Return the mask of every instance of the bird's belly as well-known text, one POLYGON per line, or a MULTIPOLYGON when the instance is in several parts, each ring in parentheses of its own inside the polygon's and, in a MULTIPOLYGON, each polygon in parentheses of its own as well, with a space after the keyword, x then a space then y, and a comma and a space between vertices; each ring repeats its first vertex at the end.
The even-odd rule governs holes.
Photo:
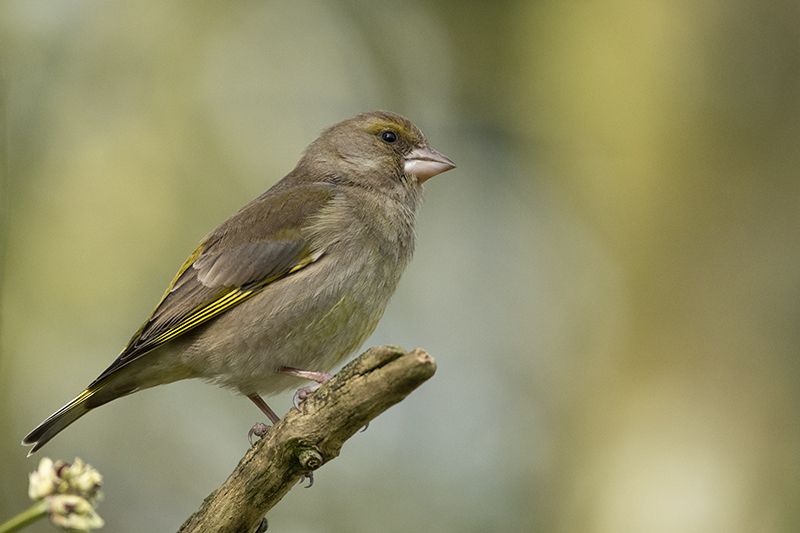
POLYGON ((400 277, 388 273, 395 271, 378 261, 351 262, 346 268, 328 261, 321 260, 267 287, 262 292, 201 327, 185 341, 186 347, 182 355, 183 361, 197 376, 244 393, 273 394, 302 384, 303 380, 275 373, 277 369, 284 366, 317 371, 330 371, 358 349, 374 330, 400 277))

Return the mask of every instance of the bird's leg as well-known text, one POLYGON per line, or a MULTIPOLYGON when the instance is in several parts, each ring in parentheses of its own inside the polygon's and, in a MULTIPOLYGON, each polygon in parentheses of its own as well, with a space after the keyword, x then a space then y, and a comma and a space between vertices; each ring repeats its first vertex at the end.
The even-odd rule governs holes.
POLYGON ((276 372, 283 374, 290 375, 317 382, 321 385, 327 382, 332 378, 332 374, 326 372, 312 371, 283 366, 278 368, 276 372))
POLYGON ((279 367, 276 372, 283 374, 294 376, 316 382, 315 384, 300 388, 296 392, 293 399, 294 406, 299 409, 300 402, 304 400, 313 392, 332 378, 332 374, 325 372, 303 370, 291 367, 279 367))
MULTIPOLYGON (((246 396, 268 417, 272 424, 276 424, 280 420, 277 415, 259 395, 255 394, 250 394, 246 396)), ((269 426, 261 422, 257 422, 251 429, 248 434, 248 440, 253 448, 253 443, 252 439, 254 435, 260 438, 264 436, 271 426, 269 426)), ((301 483, 308 478, 309 483, 306 488, 312 487, 314 481, 313 476, 313 472, 308 472, 301 477, 299 481, 301 483)), ((330 379, 330 374, 328 374, 328 379, 330 379)))
MULTIPOLYGON (((300 402, 304 400, 314 391, 327 382, 332 378, 332 374, 326 372, 310 371, 285 366, 277 369, 276 372, 282 374, 298 377, 316 382, 315 384, 300 388, 296 392, 293 398, 293 403, 295 407, 299 409, 300 402)), ((304 474, 299 481, 300 484, 306 479, 310 482, 305 488, 310 488, 314 482, 313 470, 304 474)))
POLYGON ((269 419, 273 424, 277 423, 280 419, 277 415, 258 394, 251 394, 247 396, 269 419))
MULTIPOLYGON (((246 396, 268 417, 272 424, 276 424, 280 420, 277 415, 259 395, 255 394, 250 394, 246 396)), ((257 422, 251 429, 248 434, 248 439, 252 448, 253 444, 252 439, 254 435, 260 438, 264 435, 271 426, 269 426, 261 422, 257 422)))
MULTIPOLYGON (((309 396, 314 391, 327 382, 333 377, 330 373, 314 371, 310 371, 289 367, 281 367, 277 369, 278 373, 304 378, 316 382, 316 384, 300 388, 296 392, 293 399, 294 406, 299 409, 299 404, 309 396)), ((361 429, 364 431, 368 428, 369 422, 361 429)))

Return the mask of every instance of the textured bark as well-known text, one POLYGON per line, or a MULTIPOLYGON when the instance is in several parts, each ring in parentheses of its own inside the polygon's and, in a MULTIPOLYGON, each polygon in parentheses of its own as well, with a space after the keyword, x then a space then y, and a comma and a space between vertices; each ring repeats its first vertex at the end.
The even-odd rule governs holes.
POLYGON ((338 455, 344 442, 375 417, 404 398, 435 373, 435 361, 421 348, 408 353, 396 346, 378 346, 370 349, 342 369, 339 373, 302 403, 299 411, 293 408, 247 453, 223 485, 206 498, 200 508, 181 527, 180 532, 256 532, 264 516, 298 481, 305 473, 315 470, 338 455))

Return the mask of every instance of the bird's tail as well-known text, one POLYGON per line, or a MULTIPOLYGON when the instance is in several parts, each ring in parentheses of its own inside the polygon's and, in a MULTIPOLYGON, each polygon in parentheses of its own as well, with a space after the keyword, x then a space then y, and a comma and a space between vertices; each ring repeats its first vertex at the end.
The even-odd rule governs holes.
POLYGON ((108 380, 102 380, 90 386, 75 398, 44 421, 23 438, 22 445, 33 445, 28 454, 30 456, 42 447, 57 434, 81 417, 93 409, 110 401, 120 396, 118 391, 114 394, 109 394, 107 389, 104 394, 97 394, 104 388, 108 380))

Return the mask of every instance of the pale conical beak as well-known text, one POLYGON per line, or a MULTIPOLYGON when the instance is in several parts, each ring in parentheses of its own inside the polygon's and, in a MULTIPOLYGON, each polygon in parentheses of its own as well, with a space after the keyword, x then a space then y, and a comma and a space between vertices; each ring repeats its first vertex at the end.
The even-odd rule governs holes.
POLYGON ((456 167, 455 163, 447 157, 427 146, 422 148, 416 148, 406 156, 404 164, 404 172, 407 174, 414 174, 421 183, 436 175, 456 167))

